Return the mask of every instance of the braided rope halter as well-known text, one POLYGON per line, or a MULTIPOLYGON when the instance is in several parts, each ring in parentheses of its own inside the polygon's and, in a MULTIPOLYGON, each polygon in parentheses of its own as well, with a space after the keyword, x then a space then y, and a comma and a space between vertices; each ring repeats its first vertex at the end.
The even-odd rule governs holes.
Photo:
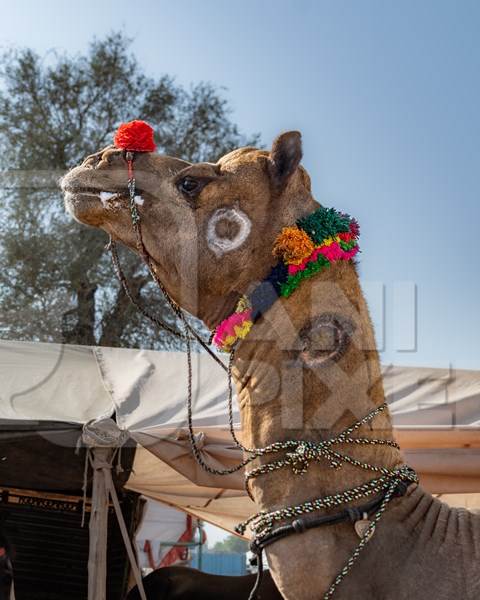
MULTIPOLYGON (((238 439, 234 428, 232 370, 235 346, 230 351, 227 367, 210 348, 213 336, 206 342, 190 325, 183 310, 170 296, 155 270, 152 258, 145 247, 142 236, 140 215, 135 200, 134 151, 147 151, 143 149, 131 149, 123 145, 128 169, 128 186, 130 214, 138 252, 145 263, 152 278, 156 283, 174 314, 183 325, 183 332, 177 331, 144 308, 132 294, 126 277, 121 267, 115 243, 111 237, 107 247, 110 251, 115 272, 129 300, 154 324, 185 342, 186 348, 188 379, 187 400, 187 423, 189 440, 195 460, 207 472, 213 475, 228 475, 239 471, 256 459, 284 452, 283 457, 257 467, 246 473, 245 483, 247 492, 253 501, 249 483, 252 479, 288 467, 298 476, 307 472, 310 463, 326 460, 331 468, 339 469, 343 463, 376 474, 374 478, 353 488, 274 511, 260 511, 236 527, 236 531, 243 535, 249 526, 253 534, 252 550, 259 557, 257 580, 248 600, 256 599, 263 571, 262 553, 265 547, 286 533, 300 533, 306 529, 305 522, 293 521, 290 526, 275 528, 276 523, 297 518, 324 509, 330 509, 376 495, 380 495, 368 525, 351 556, 323 596, 323 600, 329 600, 353 566, 371 538, 390 501, 397 495, 403 495, 410 483, 419 483, 416 473, 405 464, 391 469, 370 464, 351 457, 334 449, 339 445, 356 445, 387 446, 400 450, 396 441, 363 437, 352 437, 353 433, 389 408, 386 403, 380 405, 338 435, 321 442, 294 440, 273 443, 263 448, 246 448, 238 439), (235 466, 224 469, 217 469, 205 462, 196 440, 194 432, 192 402, 192 344, 195 340, 227 372, 228 388, 228 410, 229 430, 235 445, 245 453, 246 457, 235 466)), ((331 522, 332 518, 328 516, 318 518, 314 527, 331 522)), ((357 507, 356 514, 363 511, 357 507)), ((345 515, 351 514, 347 508, 345 515)))

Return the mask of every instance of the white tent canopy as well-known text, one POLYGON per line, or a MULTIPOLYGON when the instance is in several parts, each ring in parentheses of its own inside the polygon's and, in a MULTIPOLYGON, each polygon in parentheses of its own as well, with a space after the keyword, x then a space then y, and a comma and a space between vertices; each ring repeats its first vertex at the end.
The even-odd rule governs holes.
MULTIPOLYGON (((100 422, 114 414, 119 428, 126 431, 141 445, 136 454, 133 472, 127 484, 128 488, 181 509, 230 530, 255 509, 244 493, 242 474, 213 477, 202 470, 192 458, 186 428, 187 360, 184 353, 70 346, 37 343, 2 341, 0 345, 0 374, 1 382, 0 421, 57 421, 84 424, 94 421, 100 422)), ((408 462, 419 472, 423 485, 437 494, 480 493, 480 371, 451 371, 431 368, 385 367, 384 382, 399 441, 403 448, 408 462)), ((206 460, 219 467, 235 465, 241 458, 238 449, 234 448, 229 437, 226 405, 227 385, 224 371, 205 354, 194 354, 194 409, 196 433, 206 460)))

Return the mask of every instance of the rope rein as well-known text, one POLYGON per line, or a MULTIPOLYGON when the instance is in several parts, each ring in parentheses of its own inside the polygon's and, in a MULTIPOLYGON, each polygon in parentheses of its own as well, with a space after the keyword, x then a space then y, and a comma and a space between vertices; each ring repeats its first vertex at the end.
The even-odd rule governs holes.
MULTIPOLYGON (((187 422, 189 442, 196 462, 207 472, 213 475, 228 475, 239 471, 256 459, 284 452, 283 457, 261 465, 246 473, 245 486, 251 499, 250 483, 253 478, 290 467, 295 475, 302 475, 306 473, 311 462, 326 461, 331 468, 337 469, 346 464, 376 474, 374 478, 353 488, 274 511, 260 511, 236 527, 237 533, 244 534, 248 526, 254 535, 251 549, 258 557, 258 573, 255 585, 248 600, 256 599, 263 571, 262 556, 264 548, 274 541, 291 533, 301 533, 307 529, 334 522, 340 522, 358 514, 361 507, 346 508, 340 515, 327 515, 305 522, 302 516, 324 509, 330 509, 366 498, 380 495, 378 499, 369 502, 368 506, 374 505, 374 514, 352 555, 323 596, 323 600, 330 600, 341 582, 349 572, 370 539, 389 503, 395 495, 403 495, 409 484, 419 482, 416 473, 405 464, 392 469, 370 464, 351 457, 335 449, 338 445, 386 446, 399 450, 396 441, 363 437, 352 437, 353 433, 387 409, 386 402, 380 405, 336 436, 321 442, 294 440, 273 443, 263 448, 246 448, 238 439, 234 428, 232 371, 235 348, 231 349, 227 367, 211 349, 212 335, 206 343, 189 323, 182 309, 170 296, 155 270, 151 257, 145 247, 142 237, 140 218, 135 200, 135 179, 133 173, 133 152, 127 151, 125 156, 128 167, 128 184, 130 213, 138 251, 154 280, 174 314, 182 324, 184 332, 177 331, 144 308, 131 292, 127 279, 121 267, 115 244, 111 238, 107 247, 110 251, 115 272, 129 300, 154 324, 185 342, 186 348, 188 379, 187 400, 187 422), (193 393, 192 344, 195 340, 227 372, 228 388, 228 412, 229 430, 235 446, 241 449, 247 456, 237 465, 224 469, 217 469, 208 464, 203 457, 195 436, 193 422, 193 393), (274 526, 280 521, 295 519, 288 525, 274 526)), ((362 514, 369 514, 367 508, 362 514)))
POLYGON ((184 339, 184 335, 171 327, 163 321, 151 313, 145 308, 140 303, 135 297, 131 291, 126 277, 121 266, 115 242, 114 242, 111 236, 106 248, 110 251, 112 263, 118 279, 127 297, 134 306, 139 310, 141 314, 161 329, 180 339, 184 339))

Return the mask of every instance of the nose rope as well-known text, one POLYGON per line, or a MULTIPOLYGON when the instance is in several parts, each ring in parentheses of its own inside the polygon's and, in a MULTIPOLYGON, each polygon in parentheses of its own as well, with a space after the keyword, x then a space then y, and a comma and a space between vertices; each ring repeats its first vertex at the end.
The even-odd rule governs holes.
POLYGON ((152 322, 161 329, 182 340, 184 340, 184 334, 174 329, 157 317, 148 311, 134 296, 129 286, 128 281, 121 266, 116 245, 111 236, 106 250, 109 250, 115 273, 128 299, 140 312, 143 316, 152 322))
MULTIPOLYGON (((139 228, 140 216, 136 205, 135 198, 135 193, 136 183, 134 175, 133 166, 133 160, 134 156, 133 152, 126 152, 126 157, 128 173, 128 183, 127 183, 129 194, 130 210, 132 222, 135 228, 139 228)), ((144 249, 143 241, 137 235, 137 247, 142 253, 144 249)))
POLYGON ((129 180, 133 180, 133 153, 131 152, 127 152, 127 158, 128 172, 128 176, 129 180))

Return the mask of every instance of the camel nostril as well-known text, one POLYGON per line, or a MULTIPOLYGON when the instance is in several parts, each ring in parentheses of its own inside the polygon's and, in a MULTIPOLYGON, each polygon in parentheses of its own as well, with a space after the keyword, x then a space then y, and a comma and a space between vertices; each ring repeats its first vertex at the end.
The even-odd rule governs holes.
POLYGON ((101 165, 109 167, 113 165, 121 159, 123 159, 123 152, 113 148, 108 148, 101 153, 98 163, 96 167, 101 165))
POLYGON ((100 153, 96 153, 96 154, 91 155, 86 158, 82 165, 84 168, 88 168, 95 169, 99 163, 101 159, 101 155, 100 153))

